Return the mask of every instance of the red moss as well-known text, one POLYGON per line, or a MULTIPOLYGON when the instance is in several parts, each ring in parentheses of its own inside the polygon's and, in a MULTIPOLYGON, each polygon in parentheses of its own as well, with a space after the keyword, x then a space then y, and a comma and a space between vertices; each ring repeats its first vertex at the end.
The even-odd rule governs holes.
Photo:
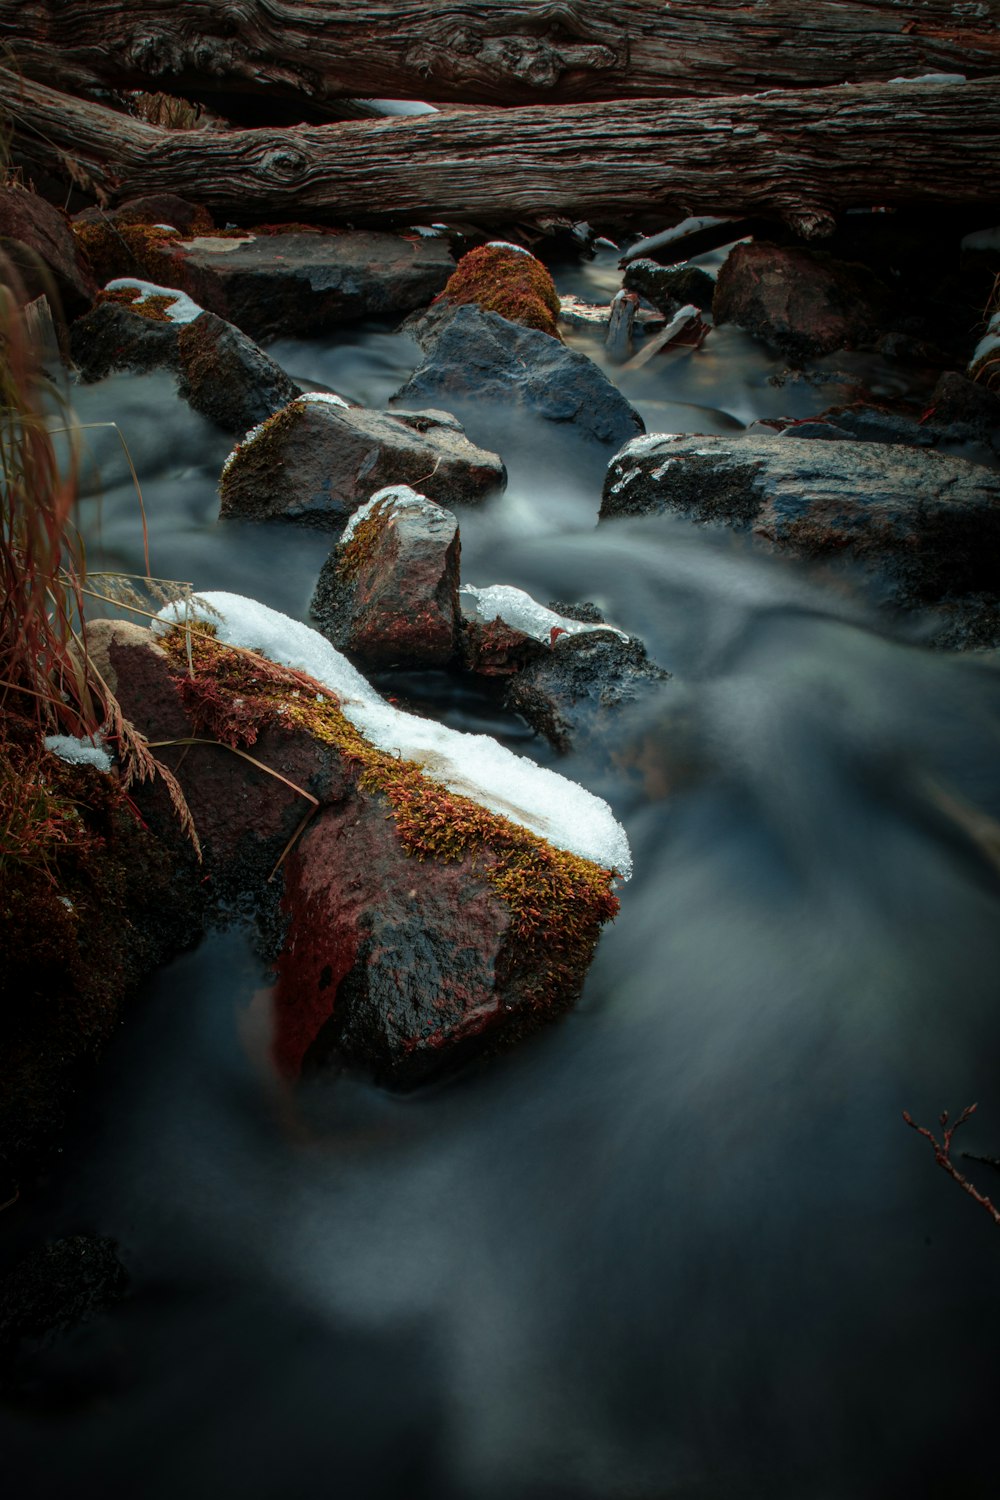
POLYGON ((539 329, 555 338, 560 338, 557 326, 560 304, 553 280, 547 269, 533 255, 502 245, 485 245, 463 256, 440 296, 455 304, 473 303, 523 326, 539 329))
POLYGON ((78 223, 71 227, 97 279, 102 285, 113 279, 131 277, 169 285, 177 256, 176 247, 180 239, 178 231, 144 223, 115 223, 108 220, 96 223, 78 223))
POLYGON ((120 287, 104 290, 98 294, 98 302, 110 302, 125 306, 131 311, 152 321, 167 323, 171 321, 169 310, 175 303, 177 298, 164 294, 143 294, 137 287, 120 287))

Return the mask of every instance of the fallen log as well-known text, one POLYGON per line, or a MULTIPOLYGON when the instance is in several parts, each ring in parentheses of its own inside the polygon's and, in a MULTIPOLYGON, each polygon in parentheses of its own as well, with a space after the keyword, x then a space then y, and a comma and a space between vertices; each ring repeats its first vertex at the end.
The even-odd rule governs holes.
POLYGON ((90 179, 109 202, 169 190, 227 215, 293 216, 375 223, 410 223, 426 216, 499 220, 551 213, 592 217, 642 213, 739 215, 750 213, 783 220, 808 239, 831 231, 835 213, 857 205, 988 204, 1000 197, 1000 84, 996 81, 857 86, 671 104, 654 101, 496 111, 459 111, 400 119, 276 130, 166 131, 0 71, 17 150, 30 167, 90 179))
POLYGON ((74 93, 101 87, 219 93, 256 93, 267 98, 321 102, 337 95, 366 95, 508 105, 623 98, 739 95, 773 88, 818 87, 942 71, 980 77, 1000 69, 1000 3, 957 4, 952 0, 783 0, 675 0, 668 6, 657 0, 491 3, 474 0, 443 6, 436 0, 372 0, 366 3, 188 0, 39 0, 0 0, 0 42, 16 71, 74 93))

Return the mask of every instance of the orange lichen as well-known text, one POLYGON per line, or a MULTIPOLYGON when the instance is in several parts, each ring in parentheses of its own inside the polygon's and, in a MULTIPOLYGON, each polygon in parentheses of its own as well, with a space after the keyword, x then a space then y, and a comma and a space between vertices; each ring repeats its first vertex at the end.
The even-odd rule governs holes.
POLYGON ((97 302, 110 302, 125 306, 131 311, 152 321, 167 323, 171 321, 168 310, 177 301, 174 296, 163 294, 144 294, 136 287, 119 287, 104 290, 98 294, 97 302))
POLYGON ((550 273, 534 256, 511 247, 497 244, 483 246, 463 256, 440 297, 454 304, 472 303, 525 327, 538 329, 559 339, 557 324, 560 308, 559 297, 550 273))
POLYGON ((575 993, 588 967, 602 925, 615 916, 619 904, 611 889, 615 873, 550 844, 536 834, 432 779, 417 762, 401 759, 371 744, 345 715, 329 688, 304 674, 276 665, 257 653, 220 644, 211 626, 176 627, 160 641, 175 663, 177 687, 196 728, 233 747, 252 745, 265 728, 301 729, 337 749, 354 772, 359 790, 384 797, 404 851, 419 860, 457 861, 466 859, 509 908, 515 945, 508 952, 507 965, 518 972, 529 1002, 546 1007, 575 993))

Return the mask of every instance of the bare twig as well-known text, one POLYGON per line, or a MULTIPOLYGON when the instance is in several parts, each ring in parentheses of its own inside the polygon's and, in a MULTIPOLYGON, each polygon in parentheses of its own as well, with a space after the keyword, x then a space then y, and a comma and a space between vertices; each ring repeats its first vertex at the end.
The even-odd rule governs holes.
POLYGON ((967 1121, 977 1108, 977 1103, 964 1108, 953 1124, 948 1125, 948 1111, 942 1111, 939 1120, 942 1130, 942 1140, 938 1141, 928 1128, 917 1125, 907 1111, 903 1110, 903 1120, 931 1143, 936 1163, 944 1170, 979 1204, 988 1212, 995 1224, 1000 1225, 1000 1212, 988 1197, 981 1193, 959 1170, 950 1158, 952 1140, 957 1129, 967 1121))

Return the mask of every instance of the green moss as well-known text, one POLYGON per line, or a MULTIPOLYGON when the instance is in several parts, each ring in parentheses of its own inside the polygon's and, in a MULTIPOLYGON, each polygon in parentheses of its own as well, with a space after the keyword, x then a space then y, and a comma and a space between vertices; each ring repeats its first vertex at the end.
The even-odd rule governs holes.
POLYGON ((337 551, 337 575, 344 581, 351 581, 371 557, 377 541, 383 533, 390 518, 392 508, 384 501, 379 501, 372 508, 368 515, 355 525, 353 532, 347 541, 339 545, 337 551))
POLYGON ((440 296, 456 304, 473 303, 520 325, 538 329, 556 338, 560 337, 557 326, 560 304, 553 280, 547 269, 532 255, 501 245, 487 245, 469 252, 461 260, 440 296))
POLYGON ((114 223, 104 221, 72 225, 74 233, 92 268, 96 278, 103 285, 114 278, 131 277, 168 285, 178 260, 176 247, 181 239, 177 231, 145 223, 114 223))
POLYGON ((152 294, 144 296, 137 287, 121 287, 102 291, 98 296, 98 302, 108 302, 126 306, 133 312, 152 321, 167 323, 172 322, 167 310, 175 304, 176 298, 168 295, 152 294))
POLYGON ((300 401, 294 400, 253 429, 240 443, 236 444, 220 479, 219 490, 222 514, 225 514, 232 501, 240 497, 246 486, 252 491, 259 486, 267 486, 275 465, 282 462, 282 448, 289 435, 305 417, 307 406, 300 401))
POLYGON ((532 1002, 545 1007, 575 994, 589 965, 602 925, 616 914, 619 904, 611 889, 614 872, 551 845, 536 834, 431 779, 416 762, 400 759, 370 744, 345 715, 327 688, 305 675, 276 665, 256 653, 220 645, 211 627, 199 626, 189 633, 193 673, 189 670, 187 633, 179 626, 160 642, 177 665, 176 686, 197 729, 235 747, 252 745, 263 730, 280 725, 302 730, 337 749, 353 770, 360 790, 384 798, 404 852, 418 860, 467 861, 510 909, 513 938, 506 961, 532 1002))

